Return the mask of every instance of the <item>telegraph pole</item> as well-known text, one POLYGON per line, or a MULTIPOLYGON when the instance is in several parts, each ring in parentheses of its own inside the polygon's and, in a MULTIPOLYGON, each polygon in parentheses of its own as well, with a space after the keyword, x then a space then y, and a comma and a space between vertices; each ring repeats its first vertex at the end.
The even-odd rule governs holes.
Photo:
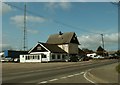
POLYGON ((104 37, 103 36, 105 35, 101 34, 102 39, 102 43, 103 51, 103 57, 104 55, 104 37))

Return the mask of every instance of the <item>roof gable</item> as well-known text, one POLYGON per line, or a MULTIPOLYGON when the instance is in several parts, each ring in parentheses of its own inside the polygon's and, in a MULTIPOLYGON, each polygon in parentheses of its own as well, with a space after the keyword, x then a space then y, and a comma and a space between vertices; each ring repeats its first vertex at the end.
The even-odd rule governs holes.
POLYGON ((79 42, 75 33, 74 34, 70 42, 71 43, 79 44, 79 42))
POLYGON ((52 44, 44 43, 40 43, 47 48, 50 52, 55 53, 67 53, 65 51, 56 45, 52 44))
POLYGON ((38 42, 36 46, 35 44, 35 48, 34 46, 28 53, 35 52, 48 52, 48 50, 39 43, 38 42))
POLYGON ((97 50, 98 51, 105 51, 100 45, 97 50))
POLYGON ((59 53, 67 53, 59 47, 57 45, 44 43, 39 42, 27 53, 36 52, 46 52, 59 53))
POLYGON ((76 36, 75 40, 72 40, 73 38, 74 37, 77 35, 73 32, 66 32, 68 33, 56 34, 50 35, 47 41, 47 43, 52 44, 60 44, 73 43, 79 44, 79 43, 78 41, 76 36))

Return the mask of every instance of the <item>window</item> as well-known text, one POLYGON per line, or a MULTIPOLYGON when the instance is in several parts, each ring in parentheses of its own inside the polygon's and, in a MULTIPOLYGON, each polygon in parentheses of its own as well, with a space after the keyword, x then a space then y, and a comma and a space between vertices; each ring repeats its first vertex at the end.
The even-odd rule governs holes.
POLYGON ((26 58, 27 61, 27 56, 25 56, 26 58))
POLYGON ((62 59, 66 59, 66 56, 64 55, 62 55, 62 59))
POLYGON ((34 60, 34 55, 33 58, 34 60))
POLYGON ((74 36, 73 40, 77 39, 75 38, 74 36))
POLYGON ((55 59, 55 55, 53 53, 52 55, 52 59, 55 59))
POLYGON ((57 59, 60 59, 60 55, 57 55, 57 59))
POLYGON ((47 58, 46 54, 45 56, 44 54, 44 58, 47 58))
POLYGON ((38 61, 40 58, 38 54, 38 56, 38 61))
POLYGON ((29 60, 31 58, 28 56, 26 56, 26 60, 29 60))
POLYGON ((28 56, 28 60, 30 60, 30 56, 28 56))
POLYGON ((42 53, 42 58, 47 58, 47 56, 43 54, 42 53))
POLYGON ((35 54, 35 59, 37 59, 37 56, 35 54))
POLYGON ((41 50, 41 46, 39 46, 38 45, 37 50, 41 50))

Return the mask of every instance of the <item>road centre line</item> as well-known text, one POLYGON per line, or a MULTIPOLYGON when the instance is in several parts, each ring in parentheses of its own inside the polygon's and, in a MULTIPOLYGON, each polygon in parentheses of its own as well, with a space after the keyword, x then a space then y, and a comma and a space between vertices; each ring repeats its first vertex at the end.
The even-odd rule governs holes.
POLYGON ((68 75, 70 76, 66 76, 69 77, 73 77, 75 75, 68 75))
POLYGON ((80 73, 75 73, 77 74, 73 74, 76 76, 80 75, 80 73))
POLYGON ((64 79, 68 77, 66 77, 62 77, 59 79, 64 79))
POLYGON ((52 80, 48 80, 51 81, 55 81, 59 79, 50 79, 52 80))
POLYGON ((43 81, 38 84, 44 83, 47 83, 49 81, 43 81))
POLYGON ((82 72, 79 74, 84 74, 86 72, 82 72))
POLYGON ((62 79, 70 78, 71 77, 83 74, 85 72, 79 72, 81 73, 77 73, 72 75, 65 76, 58 79, 57 78, 46 81, 43 81, 37 84, 47 83, 48 81, 52 82, 55 81, 62 79))

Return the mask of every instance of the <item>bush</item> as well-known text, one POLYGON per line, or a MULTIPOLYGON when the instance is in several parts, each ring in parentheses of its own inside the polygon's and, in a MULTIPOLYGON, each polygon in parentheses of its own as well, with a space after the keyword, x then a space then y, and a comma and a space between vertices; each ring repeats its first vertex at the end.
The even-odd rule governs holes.
POLYGON ((117 72, 120 73, 120 62, 116 68, 117 72))
POLYGON ((75 62, 79 61, 78 57, 76 56, 71 56, 69 61, 71 62, 75 62))

